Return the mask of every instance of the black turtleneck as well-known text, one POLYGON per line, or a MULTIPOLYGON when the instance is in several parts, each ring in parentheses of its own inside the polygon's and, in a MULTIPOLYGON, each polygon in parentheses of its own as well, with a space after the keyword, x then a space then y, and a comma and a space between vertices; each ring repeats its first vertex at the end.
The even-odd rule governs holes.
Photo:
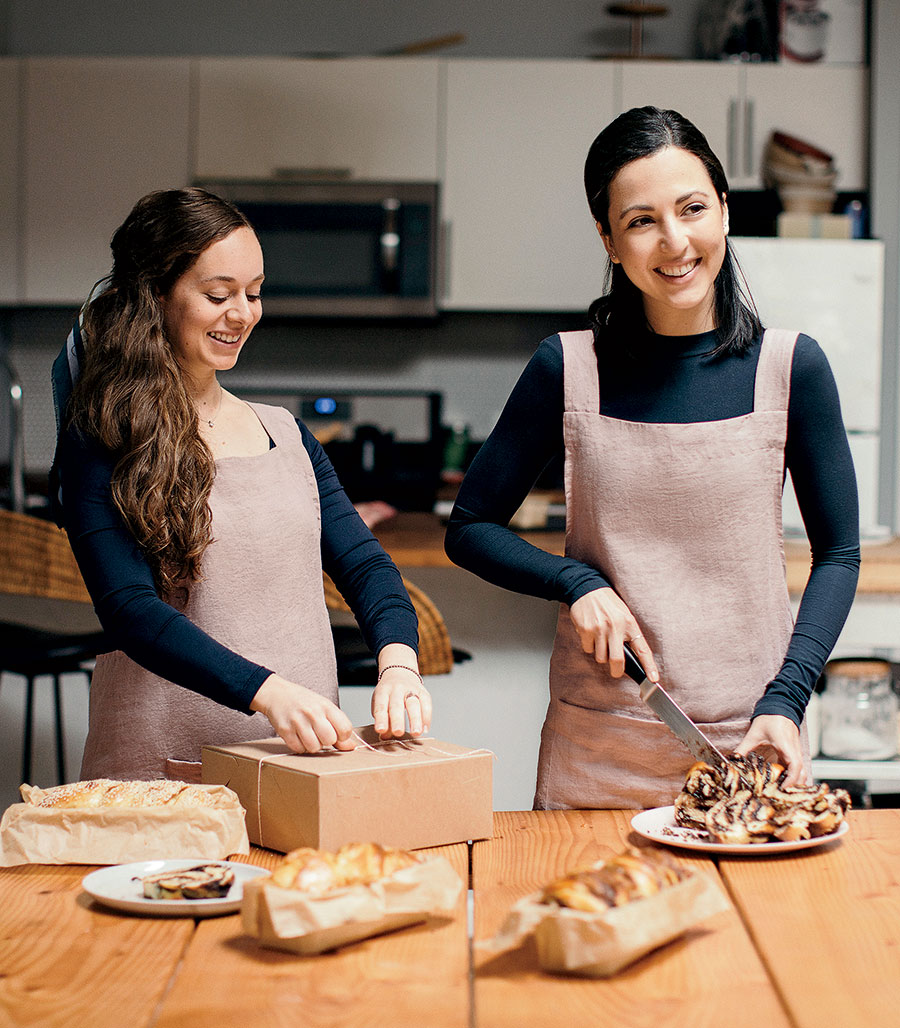
MULTIPOLYGON (((855 476, 833 376, 824 354, 813 339, 800 334, 793 358, 785 464, 790 473, 812 550, 812 568, 783 667, 756 706, 755 714, 778 713, 800 722, 809 697, 842 628, 854 596, 859 566, 858 508, 855 476)), ((587 592, 610 584, 603 572, 613 576, 614 569, 596 569, 570 558, 551 555, 527 543, 505 527, 545 467, 563 456, 563 361, 560 337, 544 339, 518 381, 493 432, 478 453, 462 485, 448 525, 445 549, 455 563, 504 588, 570 604, 587 592)), ((735 418, 752 412, 760 340, 742 357, 712 357, 717 335, 713 332, 683 337, 646 335, 636 340, 630 352, 619 346, 597 347, 601 413, 612 418, 646 423, 687 423, 735 418)))

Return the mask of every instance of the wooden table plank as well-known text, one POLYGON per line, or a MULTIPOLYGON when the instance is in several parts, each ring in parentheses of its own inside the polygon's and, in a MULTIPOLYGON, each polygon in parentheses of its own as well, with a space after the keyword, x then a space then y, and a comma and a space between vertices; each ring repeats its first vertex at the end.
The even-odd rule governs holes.
POLYGON ((81 880, 93 867, 30 865, 0 870, 0 1025, 34 1028, 140 1028, 151 1024, 154 1014, 194 933, 194 921, 122 916, 93 903, 81 889, 81 880))
MULTIPOLYGON (((439 926, 419 925, 351 945, 333 953, 305 957, 263 948, 243 933, 238 916, 211 919, 200 923, 174 987, 165 1000, 154 1028, 247 1028, 255 1025, 314 1028, 340 1028, 419 1025, 435 1028, 469 1028, 469 951, 466 921, 466 893, 464 889, 455 918, 439 926)), ((469 851, 464 843, 431 851, 447 857, 467 885, 469 851)), ((270 867, 280 856, 253 850, 250 860, 270 867)))
MULTIPOLYGON (((695 927, 682 938, 650 954, 610 979, 593 980, 544 974, 539 968, 533 943, 494 957, 479 954, 476 941, 475 1024, 492 1028, 598 1024, 613 1028, 720 1027, 739 1028, 788 1028, 790 1022, 735 911, 730 909, 695 927)), ((637 841, 630 833, 630 814, 619 811, 544 811, 495 813, 495 840, 474 845, 475 940, 488 938, 496 931, 514 901, 568 870, 620 851, 628 841, 637 841)), ((712 861, 677 855, 681 863, 717 877, 712 861)))
POLYGON ((872 1028, 900 1023, 900 809, 851 811, 849 835, 829 846, 769 860, 721 859, 720 871, 754 938, 798 1028, 820 1028, 833 1025, 842 1028, 872 1028))

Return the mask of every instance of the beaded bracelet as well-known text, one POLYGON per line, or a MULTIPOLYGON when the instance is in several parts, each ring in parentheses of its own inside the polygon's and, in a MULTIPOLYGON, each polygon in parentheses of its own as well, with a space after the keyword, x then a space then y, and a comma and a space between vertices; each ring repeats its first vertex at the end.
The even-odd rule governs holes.
POLYGON ((383 675, 387 670, 396 669, 401 669, 406 670, 414 674, 419 680, 421 685, 425 685, 421 674, 416 670, 405 665, 388 665, 380 670, 378 675, 377 682, 380 682, 383 675))

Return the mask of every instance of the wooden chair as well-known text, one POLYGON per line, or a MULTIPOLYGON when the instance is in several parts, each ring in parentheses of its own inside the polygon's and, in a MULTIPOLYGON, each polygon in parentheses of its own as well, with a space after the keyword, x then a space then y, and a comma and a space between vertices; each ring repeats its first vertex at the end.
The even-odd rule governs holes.
MULTIPOLYGON (((75 672, 85 673, 90 681, 93 658, 105 648, 102 631, 79 632, 31 627, 12 620, 0 622, 0 671, 21 675, 27 680, 23 738, 22 780, 29 783, 31 776, 35 678, 50 675, 53 685, 57 773, 60 782, 66 781, 60 674, 75 672)), ((51 522, 26 514, 0 509, 0 592, 10 598, 16 596, 90 604, 90 599, 65 534, 51 522)))
MULTIPOLYGON (((433 602, 422 590, 404 578, 404 584, 415 608, 419 622, 419 669, 423 676, 450 673, 454 663, 469 659, 469 654, 453 649, 444 620, 433 602)), ((377 678, 377 667, 375 659, 365 644, 356 625, 332 625, 338 659, 338 678, 341 685, 373 684, 377 678)), ((324 574, 325 601, 329 610, 350 613, 350 609, 329 577, 324 574)))

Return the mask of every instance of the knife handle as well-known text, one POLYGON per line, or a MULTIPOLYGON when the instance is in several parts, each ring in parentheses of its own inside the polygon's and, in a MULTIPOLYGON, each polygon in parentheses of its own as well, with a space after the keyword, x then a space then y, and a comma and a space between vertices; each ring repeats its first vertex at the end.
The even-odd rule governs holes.
POLYGON ((647 677, 643 667, 627 643, 623 644, 625 663, 625 673, 639 685, 643 683, 647 677))

